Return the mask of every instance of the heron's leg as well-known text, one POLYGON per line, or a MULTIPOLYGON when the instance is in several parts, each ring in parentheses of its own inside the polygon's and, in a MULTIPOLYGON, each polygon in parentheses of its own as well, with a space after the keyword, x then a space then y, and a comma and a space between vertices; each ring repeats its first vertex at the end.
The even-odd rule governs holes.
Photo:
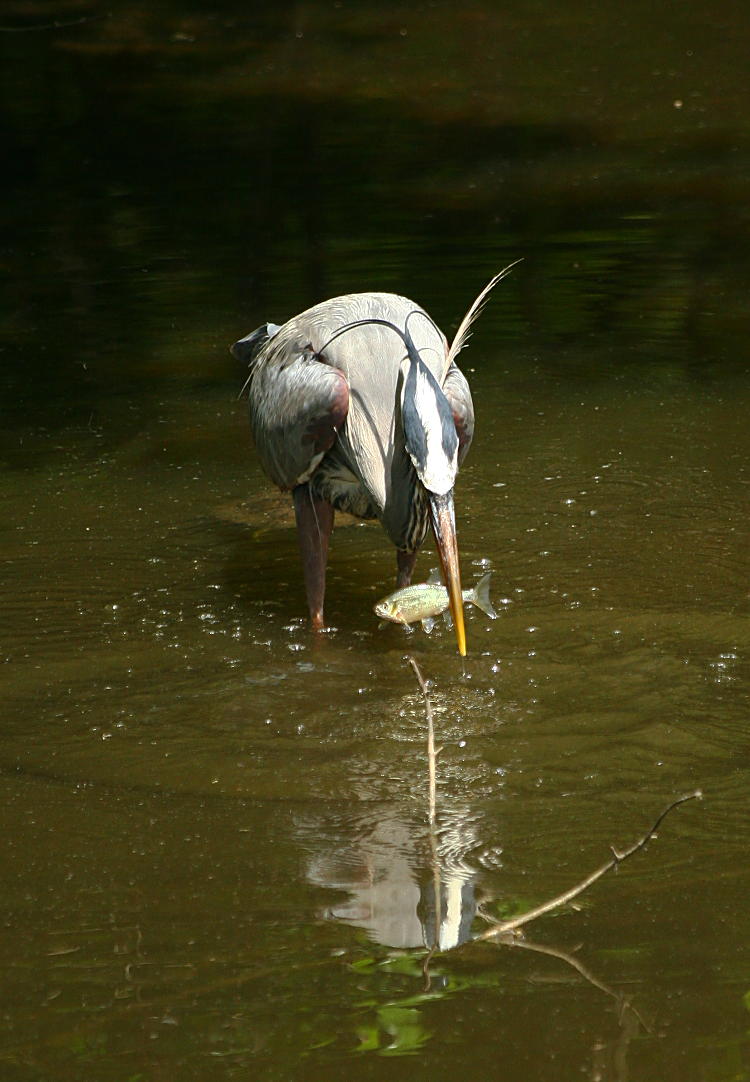
POLYGON ((401 588, 410 585, 412 575, 416 561, 417 553, 397 550, 397 566, 398 570, 397 579, 397 588, 401 588))
POLYGON ((331 504, 315 496, 308 483, 294 487, 293 497, 307 599, 312 626, 318 630, 324 626, 323 608, 324 604, 326 567, 329 541, 334 519, 334 510, 331 504))

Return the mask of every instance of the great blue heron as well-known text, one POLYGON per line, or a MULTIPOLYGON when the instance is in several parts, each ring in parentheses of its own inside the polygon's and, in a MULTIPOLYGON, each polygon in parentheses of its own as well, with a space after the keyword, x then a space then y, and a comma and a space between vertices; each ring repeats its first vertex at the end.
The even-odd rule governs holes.
POLYGON ((409 585, 419 548, 431 523, 434 531, 460 654, 467 653, 453 499, 456 472, 470 446, 475 417, 468 383, 454 361, 488 292, 510 268, 506 268, 487 285, 466 315, 451 346, 426 312, 407 298, 387 293, 363 293, 337 297, 318 304, 280 326, 267 323, 231 346, 233 355, 250 366, 246 386, 255 445, 265 472, 282 489, 292 491, 310 617, 314 628, 324 627, 325 576, 329 539, 337 508, 364 519, 378 518, 397 550, 397 586, 409 585))

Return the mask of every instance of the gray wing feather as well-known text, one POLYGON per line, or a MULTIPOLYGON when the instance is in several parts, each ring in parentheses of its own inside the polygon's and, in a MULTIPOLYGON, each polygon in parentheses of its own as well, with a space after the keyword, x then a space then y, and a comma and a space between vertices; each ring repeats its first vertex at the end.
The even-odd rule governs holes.
POLYGON ((341 371, 317 360, 312 351, 305 349, 293 356, 275 357, 272 339, 263 356, 259 358, 252 375, 249 392, 250 419, 257 450, 263 466, 272 480, 283 490, 307 481, 327 450, 333 446, 338 430, 346 418, 349 402, 349 386, 341 371))

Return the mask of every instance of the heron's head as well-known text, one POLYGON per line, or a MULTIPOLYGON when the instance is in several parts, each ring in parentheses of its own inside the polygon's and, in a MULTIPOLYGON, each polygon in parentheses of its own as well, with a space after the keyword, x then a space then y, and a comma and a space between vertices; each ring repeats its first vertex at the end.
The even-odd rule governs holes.
POLYGON ((418 477, 425 489, 429 500, 432 524, 453 620, 459 653, 465 657, 466 645, 461 582, 453 497, 453 491, 458 465, 459 441, 451 408, 437 379, 422 359, 407 333, 407 357, 402 364, 401 409, 406 448, 418 477))

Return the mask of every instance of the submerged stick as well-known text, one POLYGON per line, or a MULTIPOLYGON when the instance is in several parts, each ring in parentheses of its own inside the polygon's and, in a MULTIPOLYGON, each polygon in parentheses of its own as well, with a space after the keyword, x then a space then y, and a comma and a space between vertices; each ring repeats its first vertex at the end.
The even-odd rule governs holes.
POLYGON ((414 671, 424 698, 427 724, 428 782, 428 809, 429 837, 432 863, 435 922, 433 943, 425 960, 423 970, 425 985, 425 991, 429 991, 430 984, 429 963, 435 951, 439 950, 442 903, 441 879, 436 830, 436 761, 438 752, 435 748, 433 715, 428 689, 419 665, 412 656, 406 657, 414 671))
POLYGON ((415 672, 424 700, 427 724, 427 739, 429 794, 429 825, 434 826, 436 810, 436 765, 437 753, 435 749, 433 715, 428 689, 419 665, 411 655, 406 658, 415 672))
POLYGON ((580 894, 610 870, 617 868, 622 862, 643 848, 655 835, 658 828, 667 815, 675 808, 686 801, 702 798, 702 790, 697 790, 676 799, 663 810, 649 830, 629 848, 620 853, 611 846, 613 857, 572 888, 535 908, 508 920, 495 924, 477 937, 481 941, 512 931, 565 904, 580 894))
POLYGON ((573 953, 520 938, 509 936, 506 942, 511 949, 522 949, 561 960, 574 969, 590 984, 615 1000, 618 1004, 621 1016, 625 1009, 630 1011, 646 1032, 651 1033, 651 1029, 637 1010, 627 998, 592 973, 573 953))

